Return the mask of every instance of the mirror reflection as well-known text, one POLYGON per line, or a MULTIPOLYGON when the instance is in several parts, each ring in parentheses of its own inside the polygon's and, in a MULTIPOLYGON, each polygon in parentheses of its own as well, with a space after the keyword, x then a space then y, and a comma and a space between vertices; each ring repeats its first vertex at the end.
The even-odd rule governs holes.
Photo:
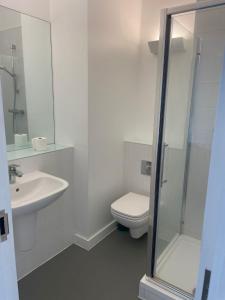
POLYGON ((32 138, 39 137, 46 137, 48 144, 54 143, 54 128, 53 105, 52 78, 51 45, 51 40, 50 25, 48 22, 13 11, 4 7, 0 7, 0 68, 1 94, 3 101, 4 114, 6 133, 6 139, 8 147, 8 151, 30 147, 32 138))

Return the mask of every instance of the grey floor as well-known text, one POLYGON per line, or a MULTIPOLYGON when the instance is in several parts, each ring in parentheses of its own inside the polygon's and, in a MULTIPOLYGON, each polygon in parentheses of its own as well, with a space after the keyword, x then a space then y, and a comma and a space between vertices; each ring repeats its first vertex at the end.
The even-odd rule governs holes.
POLYGON ((147 245, 147 235, 137 240, 131 239, 128 232, 115 231, 89 252, 86 251, 74 245, 70 247, 42 266, 37 269, 19 282, 19 286, 20 300, 116 300, 137 300, 139 281, 146 271, 147 245))

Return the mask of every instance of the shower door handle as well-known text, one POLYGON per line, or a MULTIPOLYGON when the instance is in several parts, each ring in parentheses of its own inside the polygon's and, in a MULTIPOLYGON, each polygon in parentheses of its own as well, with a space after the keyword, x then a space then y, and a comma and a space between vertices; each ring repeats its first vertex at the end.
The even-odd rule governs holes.
POLYGON ((162 153, 161 164, 161 169, 160 182, 161 189, 163 185, 165 183, 167 183, 167 180, 164 180, 164 171, 165 157, 165 153, 166 149, 169 145, 167 143, 163 143, 162 153))

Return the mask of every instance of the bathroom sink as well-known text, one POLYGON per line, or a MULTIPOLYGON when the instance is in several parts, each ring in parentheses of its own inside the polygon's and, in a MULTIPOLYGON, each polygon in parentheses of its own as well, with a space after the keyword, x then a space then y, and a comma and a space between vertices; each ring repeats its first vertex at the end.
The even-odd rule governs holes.
POLYGON ((25 174, 22 178, 17 179, 16 183, 11 185, 12 209, 14 217, 15 216, 25 215, 34 213, 48 206, 49 205, 62 195, 69 185, 65 180, 59 178, 39 171, 29 173, 25 174))

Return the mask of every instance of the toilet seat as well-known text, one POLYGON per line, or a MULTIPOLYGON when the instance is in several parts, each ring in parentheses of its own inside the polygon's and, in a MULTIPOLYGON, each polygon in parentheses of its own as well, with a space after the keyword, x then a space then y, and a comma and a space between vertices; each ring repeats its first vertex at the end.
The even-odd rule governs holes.
POLYGON ((128 221, 135 223, 137 222, 138 223, 142 221, 144 221, 149 218, 149 214, 148 213, 138 217, 131 217, 115 211, 112 208, 111 210, 112 214, 116 217, 117 216, 118 218, 125 219, 128 221))
POLYGON ((111 206, 111 210, 115 215, 134 221, 142 220, 148 218, 149 214, 149 197, 143 195, 132 193, 128 193, 114 202, 111 206))
POLYGON ((149 221, 150 217, 149 212, 149 205, 150 199, 146 196, 133 193, 128 193, 114 202, 111 206, 111 212, 116 221, 120 224, 128 228, 129 228, 130 234, 132 238, 138 239, 148 231, 149 221))

